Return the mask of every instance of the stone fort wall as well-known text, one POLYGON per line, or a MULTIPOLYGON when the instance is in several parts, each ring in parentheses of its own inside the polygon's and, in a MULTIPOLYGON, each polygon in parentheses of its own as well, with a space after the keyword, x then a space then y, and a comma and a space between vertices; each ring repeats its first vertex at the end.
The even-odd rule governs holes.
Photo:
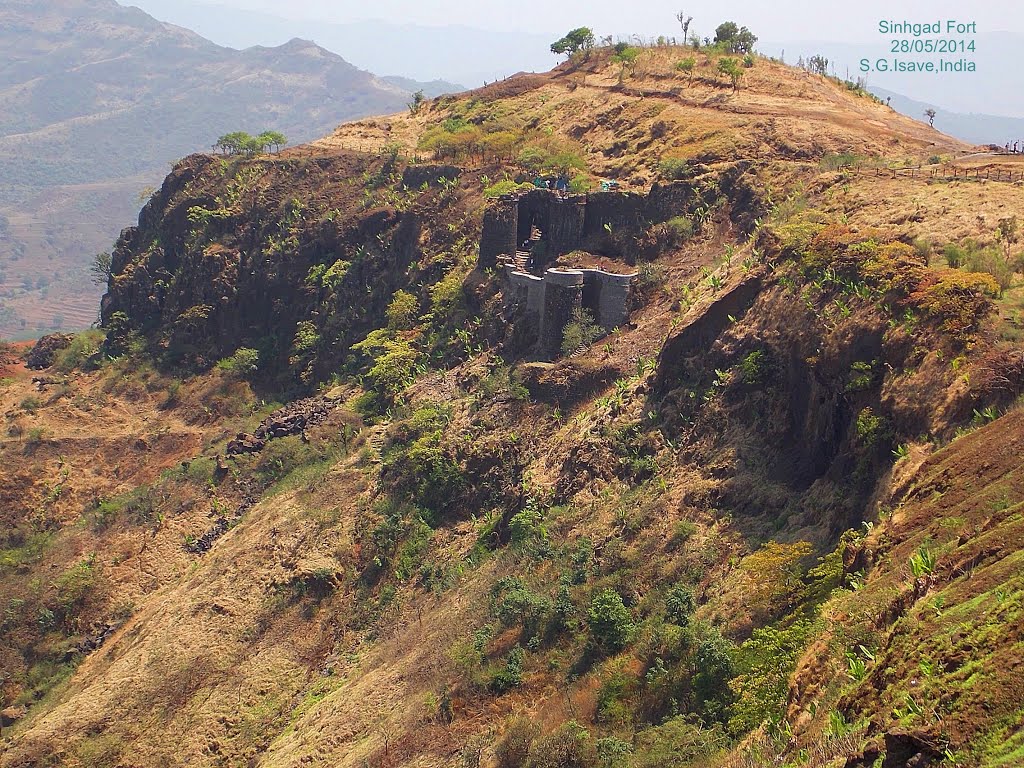
POLYGON ((579 309, 588 310, 607 333, 627 322, 630 292, 636 273, 618 274, 599 269, 581 269, 555 268, 546 270, 543 278, 509 268, 507 273, 508 287, 505 298, 508 308, 522 311, 522 322, 526 324, 525 336, 529 343, 535 344, 538 352, 544 359, 554 359, 559 354, 566 325, 571 321, 573 313, 579 309))
MULTIPOLYGON (((694 201, 696 193, 688 181, 654 185, 648 194, 624 192, 595 192, 582 195, 562 196, 550 190, 538 189, 498 199, 485 211, 478 264, 483 269, 496 268, 503 256, 513 256, 522 243, 529 238, 532 227, 537 227, 543 234, 543 253, 548 263, 571 251, 583 249, 586 242, 599 237, 610 229, 614 231, 641 228, 664 221, 688 211, 694 201)), ((539 263, 535 267, 542 268, 547 264, 539 263)))

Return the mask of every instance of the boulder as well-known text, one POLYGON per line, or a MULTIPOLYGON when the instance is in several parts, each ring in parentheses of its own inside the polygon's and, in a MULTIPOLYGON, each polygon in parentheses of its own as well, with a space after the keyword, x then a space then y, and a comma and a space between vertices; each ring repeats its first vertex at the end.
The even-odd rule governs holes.
POLYGON ((39 370, 50 367, 53 363, 57 352, 70 346, 74 337, 72 334, 55 333, 42 336, 32 348, 26 357, 26 366, 31 369, 39 370))

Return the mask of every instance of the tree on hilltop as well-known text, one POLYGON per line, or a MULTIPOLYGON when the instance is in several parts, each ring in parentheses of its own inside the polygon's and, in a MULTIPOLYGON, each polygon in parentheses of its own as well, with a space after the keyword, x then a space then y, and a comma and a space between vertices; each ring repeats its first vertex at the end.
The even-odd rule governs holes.
POLYGON ((407 105, 411 115, 416 115, 419 111, 426 99, 425 98, 424 92, 422 89, 415 92, 407 105))
POLYGON ((214 146, 225 154, 233 155, 243 152, 245 148, 251 139, 248 133, 240 131, 236 131, 224 135, 219 138, 214 146))
POLYGON ((734 22, 728 21, 718 26, 715 33, 714 44, 720 47, 726 52, 747 54, 752 52, 758 38, 746 27, 738 27, 734 22))
POLYGON ((286 137, 281 133, 277 131, 264 131, 255 138, 258 143, 261 151, 265 150, 267 147, 271 147, 276 152, 287 143, 286 137))
POLYGON ((937 114, 935 109, 930 108, 925 110, 924 114, 929 120, 929 126, 933 127, 935 118, 937 114))
POLYGON ((581 27, 571 31, 562 38, 551 44, 551 52, 559 55, 566 54, 568 59, 572 59, 576 54, 582 51, 588 51, 595 45, 595 37, 591 29, 587 27, 581 27))
POLYGON ((628 69, 630 75, 634 74, 636 69, 637 60, 642 50, 638 47, 620 44, 621 48, 617 45, 615 49, 616 51, 612 58, 613 61, 621 64, 619 81, 622 82, 628 69))
POLYGON ((222 135, 213 146, 227 155, 235 155, 242 154, 250 156, 264 152, 270 147, 276 152, 287 143, 286 137, 278 131, 265 131, 254 137, 245 132, 237 131, 222 135))
POLYGON ((681 26, 683 44, 685 45, 687 41, 689 28, 693 18, 692 16, 687 16, 683 10, 680 10, 675 17, 681 26))
POLYGON ((810 57, 807 62, 806 67, 810 72, 825 76, 827 73, 829 63, 829 59, 817 54, 810 57))

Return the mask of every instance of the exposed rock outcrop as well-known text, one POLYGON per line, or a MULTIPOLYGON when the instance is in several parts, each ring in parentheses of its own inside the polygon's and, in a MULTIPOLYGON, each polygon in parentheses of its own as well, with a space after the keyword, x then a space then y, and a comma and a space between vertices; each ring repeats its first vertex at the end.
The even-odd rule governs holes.
POLYGON ((53 364, 56 353, 70 346, 74 338, 73 334, 53 333, 41 337, 32 348, 26 357, 26 367, 36 370, 48 368, 53 364))

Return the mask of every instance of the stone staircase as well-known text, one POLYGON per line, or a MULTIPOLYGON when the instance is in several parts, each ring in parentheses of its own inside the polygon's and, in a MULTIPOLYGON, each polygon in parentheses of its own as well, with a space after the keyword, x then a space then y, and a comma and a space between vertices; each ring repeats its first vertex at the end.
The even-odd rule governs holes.
POLYGON ((512 258, 512 262, 516 271, 524 272, 528 271, 533 246, 542 239, 543 235, 542 231, 536 226, 532 226, 529 238, 528 237, 529 247, 525 250, 517 250, 515 254, 512 258))

